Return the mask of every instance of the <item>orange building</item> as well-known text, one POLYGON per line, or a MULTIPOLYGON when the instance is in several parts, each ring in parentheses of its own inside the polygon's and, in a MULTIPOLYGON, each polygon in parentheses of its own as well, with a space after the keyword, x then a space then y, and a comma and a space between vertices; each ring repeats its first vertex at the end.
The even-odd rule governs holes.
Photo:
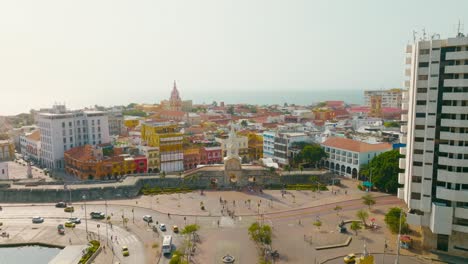
POLYGON ((103 148, 96 148, 90 145, 85 145, 70 149, 64 153, 65 167, 65 171, 69 174, 73 175, 83 180, 106 179, 116 179, 121 176, 126 174, 145 173, 147 172, 147 160, 145 156, 132 156, 128 154, 123 154, 117 155, 116 153, 121 153, 121 149, 115 149, 115 152, 112 150, 111 156, 103 156, 103 148))

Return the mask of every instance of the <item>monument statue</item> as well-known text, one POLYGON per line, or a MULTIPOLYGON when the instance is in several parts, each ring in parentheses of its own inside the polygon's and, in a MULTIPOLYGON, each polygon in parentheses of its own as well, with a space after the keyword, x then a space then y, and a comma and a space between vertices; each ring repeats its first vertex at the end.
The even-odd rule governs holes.
POLYGON ((241 160, 239 156, 239 141, 237 140, 237 136, 235 132, 233 124, 231 124, 231 129, 227 140, 226 141, 226 156, 224 159, 225 169, 226 173, 228 171, 237 170, 241 170, 241 160))

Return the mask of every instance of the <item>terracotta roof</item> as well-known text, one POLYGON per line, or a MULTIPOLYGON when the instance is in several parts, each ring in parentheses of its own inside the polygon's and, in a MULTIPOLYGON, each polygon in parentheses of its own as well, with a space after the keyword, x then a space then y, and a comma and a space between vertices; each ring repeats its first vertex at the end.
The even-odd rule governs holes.
POLYGON ((35 130, 35 131, 31 133, 31 134, 26 137, 31 140, 38 141, 40 140, 40 130, 35 130))
POLYGON ((177 117, 185 116, 186 114, 185 112, 181 111, 166 110, 164 111, 159 112, 160 116, 179 116, 177 117))
POLYGON ((368 152, 381 150, 392 149, 392 145, 387 143, 371 144, 367 143, 346 138, 332 137, 326 140, 326 141, 322 143, 322 145, 351 151, 356 152, 368 152))

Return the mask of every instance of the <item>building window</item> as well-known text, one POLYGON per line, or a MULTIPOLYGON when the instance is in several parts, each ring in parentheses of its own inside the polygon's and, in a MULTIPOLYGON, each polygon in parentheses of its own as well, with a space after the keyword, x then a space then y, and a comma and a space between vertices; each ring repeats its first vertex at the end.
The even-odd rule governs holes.
POLYGON ((419 75, 418 78, 418 80, 428 80, 428 75, 419 75))
POLYGON ((420 200, 421 198, 421 193, 417 193, 413 192, 411 194, 411 199, 416 200, 420 200))
POLYGON ((65 128, 65 122, 62 122, 62 128, 65 128))

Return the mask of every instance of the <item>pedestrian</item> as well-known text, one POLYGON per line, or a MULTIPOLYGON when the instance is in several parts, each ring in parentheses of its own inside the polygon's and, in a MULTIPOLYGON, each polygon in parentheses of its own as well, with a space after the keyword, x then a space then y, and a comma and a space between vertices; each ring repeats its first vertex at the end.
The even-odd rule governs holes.
POLYGON ((345 190, 345 195, 347 195, 347 190, 345 190))
POLYGON ((220 224, 220 223, 219 219, 217 222, 218 228, 220 224))
POLYGON ((168 218, 170 218, 170 213, 166 214, 168 215, 168 218))
POLYGON ((111 234, 111 242, 113 240, 113 236, 111 234))
POLYGON ((72 244, 71 238, 69 238, 69 244, 72 244))
POLYGON ((304 233, 304 241, 306 241, 306 235, 304 233))

